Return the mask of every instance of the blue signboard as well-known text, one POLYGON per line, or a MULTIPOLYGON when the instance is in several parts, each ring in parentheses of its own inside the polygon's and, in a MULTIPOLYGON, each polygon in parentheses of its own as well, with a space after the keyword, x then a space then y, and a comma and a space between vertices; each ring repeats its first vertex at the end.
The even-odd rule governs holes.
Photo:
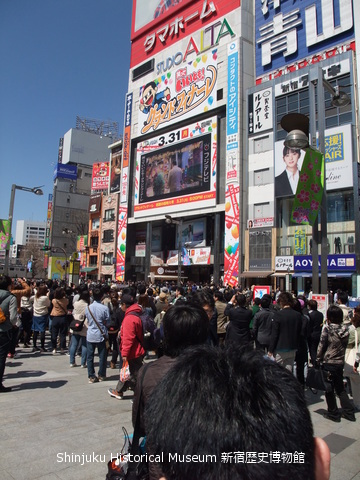
MULTIPOLYGON (((354 254, 342 254, 337 255, 328 255, 328 272, 354 272, 356 269, 356 258, 354 254)), ((294 272, 305 271, 312 271, 312 255, 305 255, 303 256, 294 256, 294 272)), ((321 257, 319 257, 319 268, 321 265, 321 257)))
POLYGON ((256 0, 255 6, 256 18, 256 76, 259 77, 288 65, 306 59, 310 61, 313 56, 337 46, 346 44, 354 38, 354 26, 352 0, 256 0))
POLYGON ((53 179, 60 178, 66 178, 72 180, 76 180, 77 178, 77 167, 76 165, 64 164, 58 163, 54 170, 54 175, 53 179))

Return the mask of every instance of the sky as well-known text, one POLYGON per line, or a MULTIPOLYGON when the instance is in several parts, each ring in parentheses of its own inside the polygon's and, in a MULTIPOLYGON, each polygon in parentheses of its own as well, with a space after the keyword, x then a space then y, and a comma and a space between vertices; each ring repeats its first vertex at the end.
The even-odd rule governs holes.
POLYGON ((46 221, 48 195, 53 191, 53 171, 57 161, 59 138, 76 125, 76 116, 119 123, 119 133, 123 133, 125 95, 127 91, 130 63, 130 40, 132 0, 0 0, 0 195, 0 219, 8 219, 12 184, 33 188, 43 185, 44 197, 16 189, 12 232, 15 237, 16 220, 46 221))

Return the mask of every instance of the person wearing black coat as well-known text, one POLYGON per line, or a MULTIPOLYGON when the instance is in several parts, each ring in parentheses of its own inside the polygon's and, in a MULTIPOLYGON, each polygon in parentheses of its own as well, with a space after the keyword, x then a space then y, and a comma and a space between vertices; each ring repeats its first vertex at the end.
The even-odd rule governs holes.
POLYGON ((233 343, 240 345, 248 344, 251 340, 250 329, 250 324, 252 317, 252 311, 246 307, 246 297, 242 294, 237 294, 232 297, 225 309, 224 313, 229 319, 229 325, 227 325, 225 342, 226 344, 233 343))
POLYGON ((309 311, 309 319, 307 336, 309 349, 310 358, 312 365, 315 365, 316 361, 317 350, 320 340, 324 318, 323 314, 318 310, 318 305, 316 300, 312 299, 308 301, 309 311))

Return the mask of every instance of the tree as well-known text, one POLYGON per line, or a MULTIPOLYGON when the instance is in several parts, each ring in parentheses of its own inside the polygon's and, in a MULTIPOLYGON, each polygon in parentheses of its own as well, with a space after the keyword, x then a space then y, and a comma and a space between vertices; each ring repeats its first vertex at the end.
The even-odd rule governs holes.
POLYGON ((24 246, 20 254, 20 260, 23 265, 27 266, 29 261, 31 261, 31 275, 34 277, 44 277, 44 262, 45 252, 42 250, 43 246, 35 242, 31 242, 24 246))

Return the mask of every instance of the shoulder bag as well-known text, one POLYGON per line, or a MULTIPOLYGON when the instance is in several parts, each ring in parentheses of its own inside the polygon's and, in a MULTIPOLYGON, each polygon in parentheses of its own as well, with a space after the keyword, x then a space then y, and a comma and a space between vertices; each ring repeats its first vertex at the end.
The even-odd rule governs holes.
POLYGON ((93 319, 101 333, 106 343, 106 349, 109 350, 110 346, 110 344, 108 338, 103 331, 100 326, 98 322, 94 316, 90 309, 90 306, 88 306, 88 309, 93 319))
POLYGON ((346 349, 344 371, 345 376, 347 376, 350 374, 354 374, 353 369, 354 364, 356 360, 356 355, 358 348, 358 333, 356 328, 355 330, 355 344, 352 348, 346 349))
POLYGON ((333 384, 331 378, 331 373, 326 371, 322 368, 314 367, 309 367, 306 380, 306 385, 313 390, 318 390, 326 392, 331 392, 333 389, 333 384))

